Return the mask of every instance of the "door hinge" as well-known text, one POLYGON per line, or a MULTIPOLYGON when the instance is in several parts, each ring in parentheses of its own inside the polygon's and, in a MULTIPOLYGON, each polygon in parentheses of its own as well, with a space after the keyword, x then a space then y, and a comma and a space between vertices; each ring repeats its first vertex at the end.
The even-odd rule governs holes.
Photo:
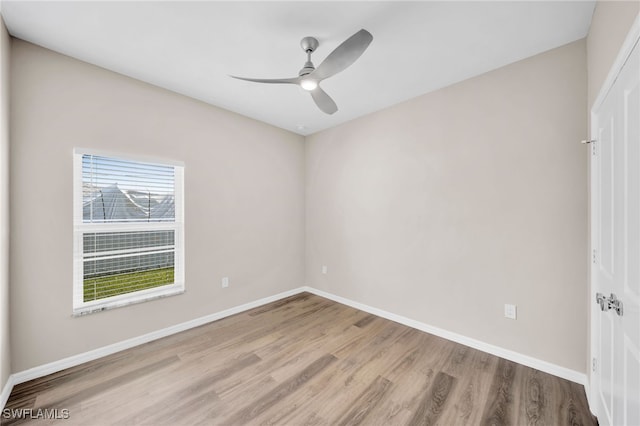
POLYGON ((596 154, 596 140, 592 140, 591 142, 592 154, 594 157, 596 154))
POLYGON ((592 261, 595 265, 597 263, 596 250, 597 249, 593 249, 592 252, 592 261))
POLYGON ((598 142, 594 139, 589 139, 591 140, 582 140, 581 143, 584 144, 589 144, 591 145, 592 155, 595 155, 596 153, 596 142, 598 142))
POLYGON ((592 371, 595 372, 597 371, 597 360, 594 356, 592 359, 592 371))

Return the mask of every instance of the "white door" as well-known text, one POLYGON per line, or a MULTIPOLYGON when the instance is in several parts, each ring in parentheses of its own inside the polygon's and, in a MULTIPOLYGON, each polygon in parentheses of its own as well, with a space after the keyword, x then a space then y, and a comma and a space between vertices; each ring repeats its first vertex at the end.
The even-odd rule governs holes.
POLYGON ((594 364, 591 376, 591 403, 601 425, 621 425, 640 426, 640 47, 638 41, 640 31, 637 19, 623 50, 592 112, 592 154, 591 158, 592 232, 593 261, 592 266, 592 353, 594 364))

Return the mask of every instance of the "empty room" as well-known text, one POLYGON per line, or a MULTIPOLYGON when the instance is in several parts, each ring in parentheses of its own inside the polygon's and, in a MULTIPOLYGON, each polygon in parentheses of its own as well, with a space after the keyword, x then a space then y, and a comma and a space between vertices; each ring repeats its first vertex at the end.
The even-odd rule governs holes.
POLYGON ((0 0, 0 424, 121 425, 640 425, 640 1, 22 1, 0 0))

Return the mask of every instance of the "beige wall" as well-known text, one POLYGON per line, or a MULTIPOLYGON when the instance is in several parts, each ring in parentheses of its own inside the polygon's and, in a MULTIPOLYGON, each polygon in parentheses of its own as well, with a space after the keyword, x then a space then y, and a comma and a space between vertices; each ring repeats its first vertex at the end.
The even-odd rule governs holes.
POLYGON ((306 164, 306 281, 308 285, 456 333, 578 371, 585 372, 587 268, 584 261, 587 250, 587 151, 578 142, 586 136, 586 51, 584 39, 339 126, 307 137, 306 164), (518 319, 514 321, 503 317, 504 303, 518 304, 518 319), (321 265, 328 265, 328 275, 321 275, 321 265))
POLYGON ((10 58, 10 37, 0 15, 0 390, 4 386, 11 372, 9 337, 9 127, 9 94, 10 82, 9 78, 10 58))
POLYGON ((304 284, 304 141, 302 137, 90 65, 13 38, 12 51, 11 234, 11 341, 13 372, 20 371, 285 291, 304 284), (72 151, 75 146, 185 161, 186 294, 82 317, 72 318, 72 151), (221 276, 230 276, 230 288, 221 289, 221 276))
POLYGON ((640 11, 640 1, 600 1, 596 4, 587 40, 588 88, 588 106, 592 106, 611 67, 634 20, 640 11))

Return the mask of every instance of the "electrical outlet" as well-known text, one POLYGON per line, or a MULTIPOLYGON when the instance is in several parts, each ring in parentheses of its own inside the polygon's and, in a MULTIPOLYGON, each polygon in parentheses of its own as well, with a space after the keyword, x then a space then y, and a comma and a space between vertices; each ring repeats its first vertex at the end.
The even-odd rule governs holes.
POLYGON ((221 284, 222 288, 227 288, 229 285, 229 277, 223 277, 221 281, 221 284))
POLYGON ((513 319, 515 320, 517 316, 517 309, 516 305, 509 304, 505 304, 504 307, 504 315, 506 318, 513 319))
POLYGON ((322 270, 322 274, 327 274, 328 269, 326 265, 322 265, 321 272, 322 270))

